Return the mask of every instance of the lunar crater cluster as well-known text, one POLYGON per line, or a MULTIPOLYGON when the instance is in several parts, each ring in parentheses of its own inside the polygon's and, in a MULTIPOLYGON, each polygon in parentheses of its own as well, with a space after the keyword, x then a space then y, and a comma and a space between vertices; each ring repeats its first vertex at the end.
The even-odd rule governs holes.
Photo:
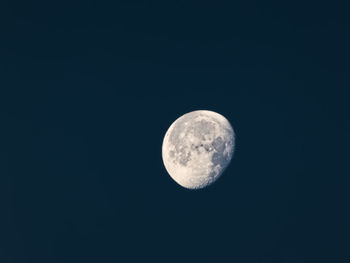
POLYGON ((218 179, 229 163, 231 161, 234 149, 234 143, 235 135, 232 127, 226 118, 219 114, 211 111, 200 110, 188 113, 177 119, 170 127, 166 133, 163 141, 162 154, 164 164, 169 174, 177 183, 186 188, 193 189, 203 188, 211 184, 218 179))

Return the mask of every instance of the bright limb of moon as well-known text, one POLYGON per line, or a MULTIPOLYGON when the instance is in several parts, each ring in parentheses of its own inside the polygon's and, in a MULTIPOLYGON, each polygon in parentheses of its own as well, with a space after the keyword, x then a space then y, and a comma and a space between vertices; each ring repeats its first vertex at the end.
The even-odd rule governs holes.
POLYGON ((163 162, 167 171, 174 181, 185 188, 192 189, 199 189, 210 185, 216 181, 222 174, 232 159, 235 145, 235 133, 229 121, 223 116, 215 112, 206 110, 199 110, 185 114, 174 121, 167 131, 164 138, 162 148, 162 154, 163 162))

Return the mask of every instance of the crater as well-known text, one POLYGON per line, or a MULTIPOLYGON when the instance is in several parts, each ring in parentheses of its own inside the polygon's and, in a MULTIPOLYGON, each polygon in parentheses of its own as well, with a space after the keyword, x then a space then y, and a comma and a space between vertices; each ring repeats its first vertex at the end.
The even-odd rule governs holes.
POLYGON ((187 164, 191 159, 191 152, 186 152, 188 153, 181 153, 179 157, 179 162, 182 166, 186 166, 187 164))

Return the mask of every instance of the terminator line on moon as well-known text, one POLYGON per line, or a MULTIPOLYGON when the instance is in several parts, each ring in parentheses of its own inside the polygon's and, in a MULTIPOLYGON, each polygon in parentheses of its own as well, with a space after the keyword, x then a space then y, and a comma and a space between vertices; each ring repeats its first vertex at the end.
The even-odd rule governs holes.
POLYGON ((174 121, 167 131, 164 138, 162 148, 162 156, 165 167, 170 176, 180 185, 189 189, 199 189, 210 185, 216 181, 222 174, 232 159, 235 143, 235 136, 234 131, 230 123, 224 116, 212 111, 202 110, 198 110, 186 114, 174 121))

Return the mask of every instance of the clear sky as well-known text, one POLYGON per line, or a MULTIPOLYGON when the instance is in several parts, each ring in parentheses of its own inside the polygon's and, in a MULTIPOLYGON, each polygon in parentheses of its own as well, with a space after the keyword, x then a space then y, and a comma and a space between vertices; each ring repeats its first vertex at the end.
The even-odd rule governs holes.
POLYGON ((0 135, 0 196, 1 204, 0 263, 113 262, 287 262, 348 262, 349 206, 348 176, 349 140, 349 49, 350 43, 348 7, 344 1, 203 1, 196 3, 188 1, 62 1, 12 1, 1 3, 0 80, 0 135), (166 131, 174 120, 185 113, 199 109, 212 110, 223 115, 231 122, 237 135, 235 155, 231 165, 217 182, 207 189, 192 191, 179 187, 167 174, 161 159, 161 144, 166 131))

